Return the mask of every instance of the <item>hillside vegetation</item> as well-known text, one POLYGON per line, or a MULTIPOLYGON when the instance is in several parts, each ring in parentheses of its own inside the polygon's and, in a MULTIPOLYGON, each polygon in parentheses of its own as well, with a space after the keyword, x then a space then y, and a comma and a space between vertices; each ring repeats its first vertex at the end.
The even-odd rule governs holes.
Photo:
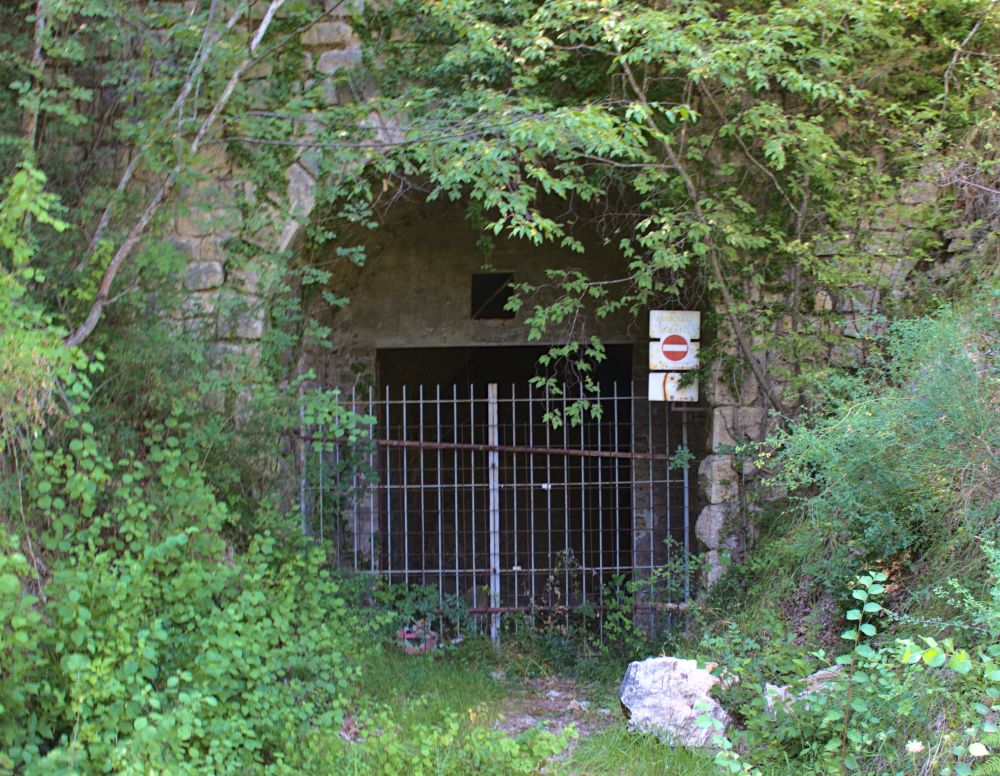
POLYGON ((611 0, 393 2, 350 6, 358 66, 323 73, 304 40, 343 8, 309 0, 165 2, 126 0, 18 0, 0 9, 0 773, 397 773, 678 772, 955 774, 1000 772, 1000 309, 998 305, 1000 5, 994 0, 839 0, 630 2, 611 0), (544 304, 529 285, 516 290, 527 339, 560 343, 552 357, 570 360, 586 383, 605 346, 575 326, 583 309, 640 316, 655 305, 706 310, 704 364, 719 363, 757 379, 777 430, 764 442, 736 449, 783 498, 752 504, 737 517, 756 546, 696 601, 685 622, 665 634, 644 634, 630 621, 631 591, 624 591, 606 644, 586 632, 521 628, 500 657, 476 641, 409 666, 406 682, 385 650, 420 605, 421 591, 387 591, 337 570, 332 548, 306 535, 293 492, 298 452, 288 440, 303 423, 320 423, 349 446, 368 426, 308 369, 308 353, 335 346, 322 321, 346 303, 331 281, 345 264, 365 264, 364 241, 400 204, 438 199, 460 202, 487 258, 496 239, 562 245, 568 264, 551 270, 544 304), (735 724, 708 754, 680 752, 612 726, 557 761, 575 731, 499 731, 496 668, 531 675, 570 671, 608 691, 627 660, 661 651, 715 661, 735 724), (175 233, 179 221, 198 214, 227 223, 210 241, 231 277, 254 277, 267 317, 253 349, 220 348, 218 327, 190 326, 189 245, 175 233), (297 212, 285 173, 306 152, 317 183, 303 241, 281 250, 273 232, 297 212), (621 253, 620 278, 590 279, 571 264, 588 233, 621 253), (838 663, 842 669, 824 694, 767 709, 765 684, 799 687, 810 672, 838 663), (823 299, 878 298, 846 346, 844 316, 823 299), (410 681, 420 699, 390 693, 410 681))

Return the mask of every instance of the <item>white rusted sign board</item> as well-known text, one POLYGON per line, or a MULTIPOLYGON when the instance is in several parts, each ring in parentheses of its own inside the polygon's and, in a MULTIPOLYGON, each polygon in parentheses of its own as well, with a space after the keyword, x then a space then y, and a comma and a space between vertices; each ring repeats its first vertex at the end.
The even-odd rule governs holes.
POLYGON ((674 372, 659 373, 649 373, 648 380, 648 401, 698 402, 698 387, 697 382, 683 387, 679 386, 684 373, 674 372))
POLYGON ((669 335, 663 339, 649 342, 649 371, 683 370, 692 369, 699 367, 698 353, 699 344, 685 339, 681 339, 682 335, 669 335))
POLYGON ((680 383, 683 374, 677 370, 689 370, 699 367, 700 311, 651 310, 649 322, 649 370, 648 397, 650 401, 696 402, 698 398, 698 386, 696 381, 681 388, 680 383))
POLYGON ((662 340, 666 336, 674 334, 684 336, 688 341, 700 339, 700 311, 650 310, 649 335, 650 339, 662 340))

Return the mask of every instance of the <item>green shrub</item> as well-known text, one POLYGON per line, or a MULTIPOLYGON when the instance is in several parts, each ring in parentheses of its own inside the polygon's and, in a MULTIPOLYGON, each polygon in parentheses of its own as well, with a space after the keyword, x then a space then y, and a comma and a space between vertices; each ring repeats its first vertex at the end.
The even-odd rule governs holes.
POLYGON ((76 435, 64 448, 35 450, 27 489, 51 566, 42 609, 44 620, 24 619, 17 576, 25 571, 22 557, 4 554, 0 585, 8 628, 14 627, 13 674, 1 682, 5 708, 0 743, 15 766, 28 772, 241 773, 283 770, 290 743, 312 728, 337 728, 361 657, 367 650, 368 621, 347 605, 320 552, 264 533, 252 537, 241 552, 223 537, 229 513, 204 480, 196 461, 178 442, 184 424, 150 427, 144 448, 115 461, 103 454, 87 421, 73 422, 76 435), (35 641, 28 650, 18 631, 30 625, 35 641), (38 683, 16 686, 29 666, 38 683))
POLYGON ((381 710, 359 720, 357 741, 347 741, 333 733, 314 733, 301 748, 301 759, 295 762, 296 767, 307 773, 406 774, 433 776, 464 776, 472 773, 498 776, 541 773, 548 760, 564 750, 575 733, 571 727, 556 734, 537 726, 516 737, 511 737, 500 731, 483 725, 464 724, 457 712, 444 713, 438 721, 400 727, 389 710, 381 710))
MULTIPOLYGON (((886 574, 878 572, 858 577, 851 595, 857 606, 846 613, 847 627, 841 637, 851 649, 832 660, 819 650, 803 661, 792 648, 769 649, 735 631, 703 642, 707 654, 720 662, 726 681, 721 684, 721 702, 737 716, 738 728, 717 739, 721 747, 716 763, 731 772, 818 774, 841 772, 970 774, 978 746, 997 730, 995 719, 1000 707, 1000 645, 990 642, 972 652, 956 647, 951 639, 920 638, 923 647, 908 639, 879 640, 879 627, 885 612, 878 600, 885 592, 886 574), (809 688, 803 679, 817 666, 840 666, 824 685, 809 688), (776 700, 768 709, 766 684, 787 685, 789 700, 776 700)), ((1000 599, 993 599, 994 612, 1000 613, 1000 599)))
POLYGON ((801 532, 801 540, 812 544, 798 548, 804 561, 802 569, 833 591, 845 590, 855 571, 896 555, 917 558, 944 547, 957 559, 976 552, 977 536, 996 536, 995 517, 1000 506, 1000 463, 995 452, 1000 446, 1000 425, 995 422, 1000 395, 996 356, 1000 340, 1000 320, 992 312, 995 302, 989 298, 975 311, 962 315, 947 310, 933 316, 893 324, 885 346, 886 361, 853 378, 829 379, 821 406, 769 441, 778 451, 779 481, 794 492, 800 514, 811 530, 801 532))
POLYGON ((21 579, 28 576, 29 570, 27 559, 18 550, 18 542, 0 527, 0 769, 11 766, 4 751, 23 735, 22 725, 28 718, 28 708, 32 697, 38 690, 37 674, 41 661, 37 648, 41 616, 35 608, 36 597, 23 593, 21 579))

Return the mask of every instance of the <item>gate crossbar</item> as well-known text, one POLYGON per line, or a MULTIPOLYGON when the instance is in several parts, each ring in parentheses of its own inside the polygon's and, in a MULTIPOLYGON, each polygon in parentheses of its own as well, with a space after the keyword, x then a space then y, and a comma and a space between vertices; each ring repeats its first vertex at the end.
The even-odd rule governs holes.
MULTIPOLYGON (((377 447, 435 450, 446 450, 484 452, 503 452, 527 454, 554 455, 576 457, 613 458, 629 460, 659 461, 670 463, 674 456, 663 454, 578 449, 572 448, 532 447, 525 446, 443 442, 432 442, 421 440, 409 440, 374 438, 373 442, 377 447)), ((308 435, 295 435, 313 442, 341 442, 339 438, 308 435)))

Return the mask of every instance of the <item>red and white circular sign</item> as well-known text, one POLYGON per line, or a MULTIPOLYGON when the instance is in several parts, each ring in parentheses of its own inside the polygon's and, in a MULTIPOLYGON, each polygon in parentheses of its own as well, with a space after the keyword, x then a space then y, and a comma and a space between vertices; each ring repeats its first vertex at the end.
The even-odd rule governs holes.
POLYGON ((682 360, 689 354, 690 346, 688 339, 682 335, 678 334, 669 334, 662 339, 661 344, 661 350, 664 356, 667 360, 675 362, 682 360))

